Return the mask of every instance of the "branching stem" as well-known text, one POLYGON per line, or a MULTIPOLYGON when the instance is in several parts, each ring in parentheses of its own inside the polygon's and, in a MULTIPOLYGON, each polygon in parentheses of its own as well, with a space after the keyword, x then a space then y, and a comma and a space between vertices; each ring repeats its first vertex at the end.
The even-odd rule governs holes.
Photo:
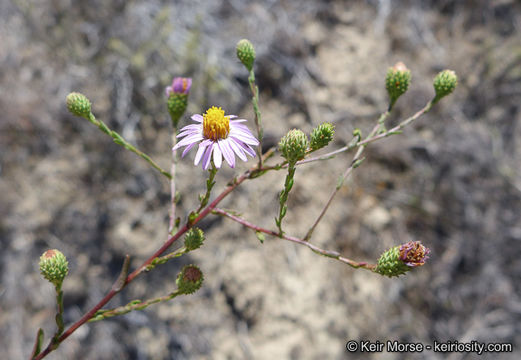
POLYGON ((341 256, 341 254, 335 251, 326 250, 318 247, 305 240, 283 234, 281 236, 279 232, 263 228, 253 224, 220 208, 215 208, 212 213, 227 217, 257 232, 260 232, 305 246, 312 250, 315 253, 338 260, 354 268, 361 268, 373 271, 375 264, 369 264, 365 262, 358 262, 341 256))

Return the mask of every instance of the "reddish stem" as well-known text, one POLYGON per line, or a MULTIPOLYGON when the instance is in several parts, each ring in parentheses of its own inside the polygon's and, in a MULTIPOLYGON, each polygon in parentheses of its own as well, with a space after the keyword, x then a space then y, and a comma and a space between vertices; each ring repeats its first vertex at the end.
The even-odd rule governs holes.
POLYGON ((291 236, 285 235, 280 235, 279 232, 263 228, 253 224, 241 218, 231 214, 220 208, 215 208, 213 212, 231 219, 241 224, 258 232, 260 232, 299 244, 307 247, 316 253, 336 259, 354 268, 362 268, 373 271, 375 265, 364 262, 358 262, 341 256, 339 252, 322 249, 308 242, 308 241, 291 236))
MULTIPOLYGON (((189 224, 187 223, 174 235, 167 240, 162 246, 139 267, 130 274, 128 275, 122 288, 131 282, 146 269, 146 268, 154 259, 162 254, 179 238, 191 227, 196 224, 209 214, 226 196, 244 181, 249 178, 252 171, 256 170, 256 166, 246 172, 227 186, 220 195, 201 212, 198 217, 189 224)), ((37 360, 43 359, 47 355, 58 347, 58 345, 71 335, 76 330, 94 316, 96 312, 109 302, 120 290, 111 289, 100 302, 99 302, 66 330, 64 332, 59 338, 57 342, 50 342, 44 351, 43 351, 33 359, 37 360)), ((268 152, 265 156, 269 155, 268 152)))

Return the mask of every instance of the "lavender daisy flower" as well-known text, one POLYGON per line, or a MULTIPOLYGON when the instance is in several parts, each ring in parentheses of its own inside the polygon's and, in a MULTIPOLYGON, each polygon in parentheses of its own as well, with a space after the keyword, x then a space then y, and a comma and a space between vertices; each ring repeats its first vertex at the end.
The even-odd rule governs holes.
POLYGON ((232 169, 235 167, 235 154, 243 161, 247 161, 246 153, 255 158, 255 152, 252 146, 256 146, 260 144, 252 134, 246 125, 240 123, 248 121, 244 119, 231 120, 237 118, 234 114, 225 116, 225 112, 219 107, 212 106, 204 115, 196 114, 190 118, 197 123, 183 127, 177 137, 182 139, 172 148, 175 150, 181 147, 186 147, 183 151, 182 158, 197 144, 199 144, 194 163, 197 166, 202 159, 202 167, 204 170, 208 169, 213 155, 213 161, 217 169, 221 167, 223 157, 232 169))

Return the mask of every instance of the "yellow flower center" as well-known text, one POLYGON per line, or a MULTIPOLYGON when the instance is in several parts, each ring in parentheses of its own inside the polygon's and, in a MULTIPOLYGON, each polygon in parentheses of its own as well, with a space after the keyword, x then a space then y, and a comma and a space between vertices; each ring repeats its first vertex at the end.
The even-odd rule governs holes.
POLYGON ((205 138, 215 140, 227 138, 229 131, 229 117, 224 115, 225 112, 219 107, 211 106, 213 107, 209 108, 203 116, 203 134, 205 138))

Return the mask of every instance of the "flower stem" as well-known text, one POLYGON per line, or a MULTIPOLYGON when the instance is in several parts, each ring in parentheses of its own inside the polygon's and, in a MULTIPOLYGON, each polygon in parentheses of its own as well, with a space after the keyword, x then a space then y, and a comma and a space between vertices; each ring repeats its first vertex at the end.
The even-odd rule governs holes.
POLYGON ((156 298, 150 299, 145 301, 137 300, 132 301, 126 305, 112 309, 107 310, 99 309, 92 318, 87 321, 89 322, 93 322, 102 320, 116 316, 123 315, 135 310, 142 310, 146 308, 151 305, 162 302, 168 301, 174 298, 182 293, 177 290, 167 295, 156 298))
MULTIPOLYGON (((352 150, 352 149, 361 145, 366 145, 380 139, 394 135, 400 134, 403 129, 404 128, 418 118, 429 111, 434 104, 431 100, 425 107, 421 109, 413 115, 406 119, 396 126, 390 129, 373 136, 369 136, 364 140, 353 143, 349 143, 348 145, 334 151, 315 157, 298 161, 297 165, 323 160, 327 160, 332 158, 336 155, 340 153, 352 150)), ((267 169, 262 169, 265 170, 278 169, 276 165, 267 169)), ((279 167, 284 167, 288 165, 283 164, 279 167)))
POLYGON ((278 218, 274 218, 279 231, 279 236, 283 236, 282 224, 282 220, 285 216, 287 211, 287 201, 289 193, 294 183, 294 176, 296 168, 294 163, 289 163, 288 168, 288 172, 286 176, 284 187, 279 196, 279 213, 278 218))
MULTIPOLYGON (((306 234, 304 240, 308 241, 311 237, 315 229, 327 211, 333 200, 336 195, 342 186, 344 182, 353 170, 360 165, 363 160, 361 157, 366 145, 360 145, 360 142, 358 142, 358 149, 356 153, 351 162, 344 172, 342 176, 340 177, 336 187, 332 192, 329 198, 324 207, 315 221, 306 234)), ((382 113, 375 126, 370 133, 367 138, 370 138, 379 132, 381 130, 386 128, 384 124, 385 120, 389 115, 389 111, 385 111, 387 112, 382 113)))
POLYGON ((57 309, 57 313, 55 318, 57 326, 57 329, 53 337, 53 342, 58 344, 58 340, 59 336, 63 333, 64 329, 63 314, 64 310, 63 303, 63 292, 61 289, 61 284, 55 285, 56 297, 57 309))
MULTIPOLYGON (((239 177, 230 182, 226 188, 205 208, 203 209, 197 217, 190 222, 186 223, 172 236, 153 254, 137 268, 127 276, 123 286, 125 286, 132 282, 138 276, 143 273, 154 260, 161 255, 192 226, 196 224, 208 215, 223 199, 243 182, 248 179, 252 173, 258 171, 258 167, 257 166, 246 171, 239 177)), ((113 287, 96 305, 87 312, 78 320, 69 327, 63 333, 58 339, 58 343, 62 342, 66 339, 89 320, 120 291, 113 286, 113 287)), ((42 352, 35 357, 35 360, 41 360, 56 348, 52 341, 42 352)), ((267 157, 271 156, 271 153, 267 153, 263 156, 267 157)), ((123 288, 119 286, 117 288, 123 288)))
POLYGON ((173 179, 170 173, 164 170, 154 161, 146 154, 136 148, 131 144, 124 139, 121 135, 116 132, 112 130, 102 121, 96 119, 94 115, 90 113, 88 120, 95 125, 102 131, 113 138, 113 141, 117 144, 122 146, 128 150, 136 154, 141 157, 145 160, 154 168, 169 179, 173 179))
POLYGON ((175 126, 174 126, 172 134, 172 161, 170 173, 171 177, 170 178, 171 204, 168 233, 168 237, 172 236, 175 231, 176 227, 176 186, 175 179, 177 160, 176 154, 176 150, 173 150, 173 147, 175 147, 177 141, 176 134, 177 132, 175 126))
POLYGON ((149 271, 153 269, 158 265, 159 265, 163 264, 172 259, 175 258, 179 257, 189 252, 187 248, 183 246, 183 247, 180 248, 166 255, 160 257, 156 257, 150 264, 146 266, 145 271, 149 271))
POLYGON ((257 131, 257 136, 259 143, 258 147, 256 148, 256 152, 259 160, 258 165, 259 163, 259 169, 262 168, 262 163, 263 159, 261 155, 262 155, 262 148, 263 130, 261 120, 261 115, 260 110, 258 105, 259 101, 259 92, 258 87, 255 82, 255 74, 253 68, 249 71, 249 75, 248 79, 250 87, 252 94, 252 104, 255 116, 255 123, 257 131))
POLYGON ((358 262, 344 257, 343 258, 339 252, 322 249, 312 244, 305 240, 283 234, 281 236, 279 232, 263 228, 253 224, 239 217, 225 211, 219 208, 215 208, 212 213, 227 217, 257 232, 260 232, 305 246, 312 250, 314 252, 320 255, 338 260, 354 268, 361 268, 373 271, 376 265, 374 264, 369 264, 365 262, 358 262))
POLYGON ((206 188, 207 188, 206 192, 204 196, 200 195, 199 198, 200 202, 200 206, 199 207, 195 213, 197 214, 208 204, 212 189, 215 184, 214 180, 218 170, 215 166, 212 159, 211 165, 212 164, 211 168, 207 171, 209 171, 209 176, 206 182, 206 188))
MULTIPOLYGON (((431 100, 426 106, 410 117, 406 119, 396 126, 388 130, 385 129, 384 123, 390 112, 388 111, 384 112, 379 118, 377 123, 369 135, 362 141, 356 143, 358 150, 350 164, 340 179, 336 187, 333 191, 325 206, 316 220, 309 230, 304 238, 306 240, 310 239, 314 230, 327 211, 334 198, 346 179, 355 168, 358 167, 363 159, 359 158, 368 144, 380 139, 393 135, 401 133, 402 129, 427 112, 431 109, 433 103, 431 100)), ((334 152, 335 154, 349 149, 349 145, 334 152)), ((320 160, 326 157, 331 157, 331 152, 318 158, 315 160, 320 160)), ((308 159, 308 162, 315 159, 308 159)))

